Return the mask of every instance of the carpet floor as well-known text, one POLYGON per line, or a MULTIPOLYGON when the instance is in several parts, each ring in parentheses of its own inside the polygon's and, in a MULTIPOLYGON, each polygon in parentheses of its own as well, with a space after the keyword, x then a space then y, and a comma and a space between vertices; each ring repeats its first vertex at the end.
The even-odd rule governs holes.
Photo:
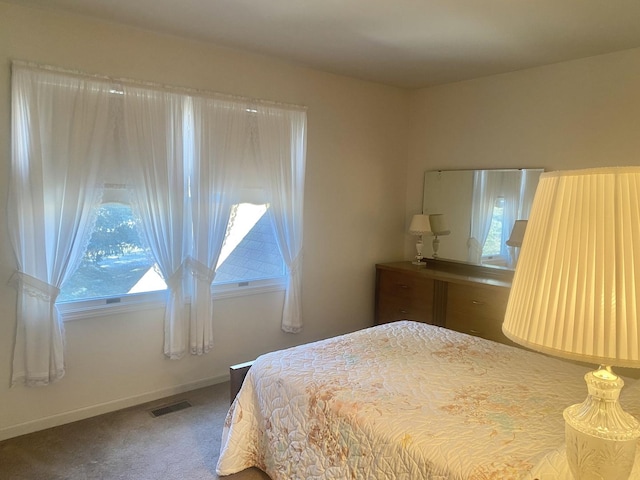
MULTIPOLYGON (((218 479, 215 468, 219 453, 222 428, 229 405, 229 383, 223 383, 160 400, 14 438, 0 442, 0 479, 13 480, 204 480, 218 479), (149 411, 185 400, 192 406, 154 418, 149 411)), ((226 480, 269 480, 268 476, 257 469, 249 469, 234 475, 222 477, 226 480)))

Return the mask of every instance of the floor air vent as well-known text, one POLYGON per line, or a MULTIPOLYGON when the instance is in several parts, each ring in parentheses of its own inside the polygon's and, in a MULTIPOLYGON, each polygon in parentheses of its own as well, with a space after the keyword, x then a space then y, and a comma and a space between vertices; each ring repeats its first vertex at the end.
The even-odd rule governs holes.
POLYGON ((150 413, 153 417, 157 417, 165 415, 170 413, 188 408, 192 406, 188 401, 182 401, 177 403, 164 406, 150 411, 150 413))

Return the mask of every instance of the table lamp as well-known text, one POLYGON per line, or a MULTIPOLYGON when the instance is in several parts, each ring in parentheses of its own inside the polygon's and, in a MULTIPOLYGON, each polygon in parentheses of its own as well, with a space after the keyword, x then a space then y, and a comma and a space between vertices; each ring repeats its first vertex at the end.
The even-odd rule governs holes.
POLYGON ((416 244, 417 255, 412 263, 416 265, 423 265, 422 258, 423 260, 423 236, 432 234, 431 233, 429 222, 429 217, 421 214, 413 215, 409 230, 410 234, 418 236, 416 244))
POLYGON ((504 334, 516 343, 546 354, 599 365, 598 369, 585 375, 588 395, 583 403, 567 407, 564 411, 567 461, 575 480, 623 480, 629 477, 633 465, 637 439, 640 435, 640 423, 621 409, 618 399, 624 381, 612 371, 611 366, 640 368, 639 321, 640 303, 640 167, 607 168, 545 173, 541 175, 527 225, 527 233, 522 244, 503 325, 504 334))

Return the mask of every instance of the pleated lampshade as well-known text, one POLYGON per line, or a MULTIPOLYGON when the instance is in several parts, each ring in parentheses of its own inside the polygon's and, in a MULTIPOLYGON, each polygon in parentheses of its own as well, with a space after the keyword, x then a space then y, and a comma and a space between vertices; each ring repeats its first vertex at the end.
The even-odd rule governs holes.
POLYGON ((508 338, 531 349, 557 356, 591 363, 640 368, 639 305, 640 299, 640 166, 543 173, 540 178, 521 249, 502 329, 508 338))
POLYGON ((524 236, 526 230, 527 220, 516 220, 513 227, 511 232, 510 237, 505 243, 509 246, 516 247, 521 247, 524 236))

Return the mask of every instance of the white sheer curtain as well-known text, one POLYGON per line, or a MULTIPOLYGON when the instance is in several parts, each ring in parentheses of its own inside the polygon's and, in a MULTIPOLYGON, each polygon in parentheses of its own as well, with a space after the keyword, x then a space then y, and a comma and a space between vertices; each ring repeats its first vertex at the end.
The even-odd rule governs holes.
POLYGON ((303 209, 306 147, 306 112, 266 106, 259 106, 256 113, 258 132, 258 162, 267 184, 267 194, 271 205, 270 210, 279 246, 287 268, 288 277, 283 311, 282 328, 285 332, 296 333, 302 330, 302 283, 303 209))
POLYGON ((12 163, 8 212, 12 244, 17 258, 18 269, 14 277, 18 288, 17 330, 12 369, 12 384, 23 382, 29 386, 46 385, 61 378, 65 372, 63 348, 63 325, 54 305, 60 286, 75 269, 82 257, 94 219, 93 208, 99 201, 97 173, 107 140, 111 132, 109 120, 109 84, 14 64, 12 74, 12 163))
POLYGON ((181 358, 186 352, 188 334, 185 307, 185 277, 188 267, 182 263, 188 257, 191 232, 191 224, 187 200, 189 191, 188 180, 185 169, 185 158, 191 155, 189 116, 185 115, 186 96, 175 93, 125 86, 123 100, 124 129, 133 182, 132 194, 134 210, 142 222, 144 234, 169 290, 165 312, 165 329, 164 354, 173 359, 181 358))
POLYGON ((215 277, 215 270, 223 245, 232 208, 237 201, 237 194, 243 171, 243 160, 246 156, 249 136, 247 107, 243 103, 207 98, 192 98, 194 125, 194 152, 191 170, 191 211, 193 226, 193 237, 190 264, 192 276, 192 296, 189 347, 192 354, 201 354, 209 351, 213 344, 213 317, 211 285, 215 277))
POLYGON ((499 194, 501 179, 496 173, 484 170, 479 170, 474 172, 474 178, 471 221, 470 236, 467 245, 469 250, 468 257, 469 262, 481 264, 482 250, 490 229, 494 206, 499 194))
POLYGON ((541 171, 537 170, 536 171, 524 170, 522 172, 522 181, 520 197, 520 203, 518 215, 518 219, 528 219, 540 176, 541 171))
POLYGON ((302 222, 306 139, 306 115, 304 111, 214 95, 208 97, 92 77, 23 65, 14 67, 12 86, 12 164, 9 206, 12 241, 17 258, 18 320, 11 382, 25 381, 28 385, 43 385, 64 376, 63 329, 54 304, 61 285, 80 263, 91 232, 102 188, 97 183, 109 145, 123 144, 131 186, 132 209, 141 219, 143 233, 169 289, 165 317, 165 355, 180 359, 187 351, 201 355, 213 345, 211 287, 233 204, 239 201, 240 184, 247 181, 247 150, 250 143, 257 151, 251 171, 257 171, 266 191, 274 227, 289 275, 281 328, 292 333, 302 329, 301 296, 302 222), (185 309, 187 295, 193 296, 190 316, 185 309))

